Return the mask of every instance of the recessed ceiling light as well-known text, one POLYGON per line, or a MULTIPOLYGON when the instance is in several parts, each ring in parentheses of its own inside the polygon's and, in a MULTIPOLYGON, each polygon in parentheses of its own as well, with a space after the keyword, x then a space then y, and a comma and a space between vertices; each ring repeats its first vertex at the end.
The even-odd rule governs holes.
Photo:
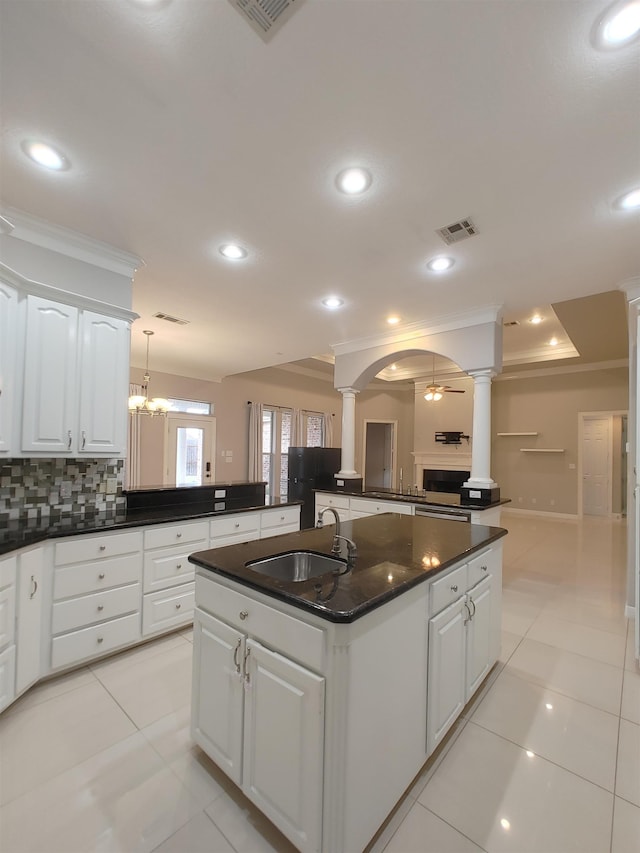
POLYGON ((615 206, 620 209, 625 210, 633 210, 640 207, 640 187, 629 192, 622 196, 616 201, 615 206))
POLYGON ((67 158, 53 147, 45 143, 32 140, 25 140, 21 145, 23 152, 33 161, 42 166, 51 170, 62 171, 69 168, 70 164, 67 158))
POLYGON ((558 342, 558 338, 554 337, 550 339, 549 344, 549 345, 553 346, 557 346, 558 342))
POLYGON ((352 195, 359 194, 368 189, 372 182, 372 176, 366 169, 359 167, 351 167, 340 172, 336 179, 336 183, 339 190, 346 194, 352 195))
POLYGON ((322 300, 323 305, 329 309, 334 310, 340 307, 344 304, 343 300, 336 296, 329 296, 322 300))
POLYGON ((450 269, 455 263, 452 258, 443 256, 434 258, 427 263, 427 267, 434 272, 442 272, 450 269))
POLYGON ((529 318, 529 322, 532 324, 536 325, 541 323, 543 319, 539 314, 536 314, 529 318))
POLYGON ((596 46, 607 49, 617 48, 626 46, 640 34, 640 0, 619 0, 610 6, 597 22, 594 33, 594 41, 596 46))
POLYGON ((400 317, 393 315, 394 316, 389 316, 387 319, 387 323, 390 325, 395 325, 399 323, 400 321, 400 317))
POLYGON ((225 258, 233 260, 239 260, 247 257, 247 250, 238 244, 230 243, 221 246, 219 250, 220 252, 225 258))

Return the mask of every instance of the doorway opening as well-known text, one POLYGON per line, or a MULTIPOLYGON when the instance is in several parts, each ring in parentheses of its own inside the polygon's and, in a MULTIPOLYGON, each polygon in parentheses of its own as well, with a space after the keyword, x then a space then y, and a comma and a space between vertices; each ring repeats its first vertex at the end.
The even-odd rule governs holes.
POLYGON ((165 445, 164 485, 187 486, 205 485, 215 482, 215 448, 216 426, 215 418, 191 416, 183 413, 173 415, 169 413, 166 420, 165 445))
POLYGON ((397 433, 397 420, 371 420, 365 419, 364 424, 363 449, 364 469, 364 488, 368 490, 381 488, 390 489, 394 488, 396 481, 397 433))
POLYGON ((627 411, 610 411, 608 412, 584 412, 579 414, 578 471, 578 514, 621 518, 627 516, 627 411))

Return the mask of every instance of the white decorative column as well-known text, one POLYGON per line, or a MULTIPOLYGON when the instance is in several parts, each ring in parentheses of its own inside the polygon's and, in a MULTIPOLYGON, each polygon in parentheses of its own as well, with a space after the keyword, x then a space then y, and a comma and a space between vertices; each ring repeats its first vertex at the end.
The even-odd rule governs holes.
POLYGON ((468 481, 464 484, 464 488, 477 489, 493 489, 498 486, 491 478, 491 382, 495 373, 490 370, 468 371, 474 381, 471 473, 468 481))
POLYGON ((350 387, 336 389, 341 393, 343 398, 342 405, 342 440, 341 469, 336 476, 340 478, 349 479, 357 479, 361 476, 355 471, 355 398, 358 391, 350 387))

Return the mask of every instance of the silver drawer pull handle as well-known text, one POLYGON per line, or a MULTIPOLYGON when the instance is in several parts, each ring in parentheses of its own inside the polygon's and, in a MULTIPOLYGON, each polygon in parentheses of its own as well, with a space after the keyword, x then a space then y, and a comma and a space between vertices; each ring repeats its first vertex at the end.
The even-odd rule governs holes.
POLYGON ((70 449, 72 445, 72 434, 71 430, 68 430, 68 436, 67 449, 70 449))
POLYGON ((105 574, 103 573, 99 573, 98 578, 99 580, 103 580, 105 578, 105 574))
POLYGON ((97 611, 99 612, 103 611, 104 607, 104 606, 100 604, 100 605, 97 606, 97 611))
POLYGON ((181 564, 177 564, 176 569, 179 570, 182 568, 182 564, 180 563, 181 564))
POLYGON ((100 644, 103 642, 103 637, 98 637, 97 639, 97 643, 100 644))
POLYGON ((175 606, 175 607, 177 610, 181 609, 181 603, 177 603, 175 606))
POLYGON ((285 520, 285 516, 283 514, 280 518, 281 521, 284 521, 285 520))
POLYGON ((483 565, 479 568, 481 568, 481 570, 486 572, 488 570, 486 565, 483 565))
POLYGON ((247 619, 249 615, 248 611, 244 610, 242 611, 240 611, 239 615, 241 620, 243 620, 243 621, 247 619))
POLYGON ((179 533, 176 533, 176 537, 179 538, 183 537, 181 532, 177 532, 179 533))
POLYGON ((236 522, 234 525, 234 526, 236 529, 239 528, 240 525, 239 522, 236 522))
POLYGON ((31 576, 32 590, 29 595, 29 598, 32 599, 34 598, 37 592, 38 588, 38 584, 33 575, 31 576))
POLYGON ((237 676, 241 674, 241 668, 238 657, 238 654, 240 650, 242 640, 238 639, 237 643, 234 649, 233 657, 233 661, 235 666, 237 676))
POLYGON ((451 587, 451 591, 456 592, 458 591, 458 585, 452 585, 451 587))
POLYGON ((106 550, 106 544, 105 546, 104 544, 99 546, 99 549, 101 552, 106 550))
POLYGON ((247 648, 245 654, 243 664, 244 672, 245 686, 248 686, 250 683, 250 676, 248 663, 251 649, 247 648))
POLYGON ((84 450, 86 445, 86 431, 84 430, 82 430, 82 440, 81 449, 84 450))

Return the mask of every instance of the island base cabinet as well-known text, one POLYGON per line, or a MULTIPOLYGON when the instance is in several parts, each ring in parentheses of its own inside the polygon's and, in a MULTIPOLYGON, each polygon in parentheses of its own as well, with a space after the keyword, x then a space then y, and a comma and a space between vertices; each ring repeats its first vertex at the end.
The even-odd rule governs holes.
POLYGON ((194 679, 192 713, 192 737, 211 758, 282 832, 302 853, 317 853, 321 848, 323 758, 324 752, 324 679, 206 613, 196 607, 194 638, 194 679))
POLYGON ((192 737, 214 762, 240 787, 242 781, 242 752, 244 693, 242 673, 242 650, 244 639, 242 634, 196 607, 194 622, 194 635, 192 705, 192 737))
POLYGON ((427 736, 427 753, 432 753, 461 712, 465 704, 465 672, 466 634, 465 619, 467 615, 464 599, 461 598, 429 621, 428 681, 427 736))

